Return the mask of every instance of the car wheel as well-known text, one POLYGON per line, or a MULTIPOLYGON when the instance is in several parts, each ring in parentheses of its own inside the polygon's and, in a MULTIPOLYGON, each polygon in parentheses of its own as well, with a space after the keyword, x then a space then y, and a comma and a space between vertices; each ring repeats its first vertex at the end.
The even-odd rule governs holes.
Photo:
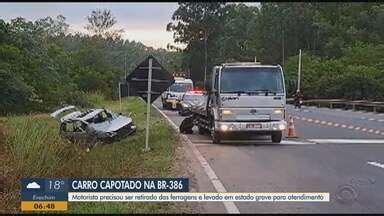
POLYGON ((272 132, 271 137, 273 143, 280 143, 282 139, 282 131, 275 131, 277 132, 272 132))

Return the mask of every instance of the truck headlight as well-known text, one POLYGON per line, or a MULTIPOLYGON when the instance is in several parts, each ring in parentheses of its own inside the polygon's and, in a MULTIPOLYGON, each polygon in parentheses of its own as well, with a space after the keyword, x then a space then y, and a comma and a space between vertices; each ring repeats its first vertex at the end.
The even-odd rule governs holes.
POLYGON ((221 125, 220 127, 221 131, 227 131, 228 130, 228 126, 226 125, 221 125))
POLYGON ((283 108, 277 108, 273 110, 273 113, 276 114, 281 114, 285 111, 284 110, 283 108))
POLYGON ((223 115, 231 115, 232 113, 232 111, 228 109, 224 109, 221 111, 223 115))
POLYGON ((282 123, 279 124, 279 129, 281 130, 285 130, 286 129, 286 125, 282 123))

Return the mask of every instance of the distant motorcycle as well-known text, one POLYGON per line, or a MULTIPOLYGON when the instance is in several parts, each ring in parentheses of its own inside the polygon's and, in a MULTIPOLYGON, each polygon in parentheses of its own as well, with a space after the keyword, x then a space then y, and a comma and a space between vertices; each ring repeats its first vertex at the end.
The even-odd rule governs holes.
POLYGON ((298 107, 300 110, 303 103, 303 101, 304 100, 300 99, 298 105, 298 107))
POLYGON ((301 109, 302 103, 303 105, 303 100, 301 99, 297 100, 296 100, 295 104, 295 108, 301 109))

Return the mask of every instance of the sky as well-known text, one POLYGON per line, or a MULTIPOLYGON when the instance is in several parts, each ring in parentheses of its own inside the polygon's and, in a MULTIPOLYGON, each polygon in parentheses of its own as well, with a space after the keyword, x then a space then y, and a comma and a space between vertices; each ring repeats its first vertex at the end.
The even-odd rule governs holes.
MULTIPOLYGON (((33 21, 40 18, 44 18, 48 16, 55 17, 60 14, 66 17, 66 21, 70 26, 69 30, 72 32, 82 32, 86 33, 84 27, 87 23, 86 17, 90 14, 92 10, 99 9, 109 9, 115 17, 117 21, 116 28, 124 28, 123 39, 133 40, 142 42, 144 45, 156 48, 166 48, 168 43, 181 47, 184 45, 173 43, 173 32, 166 32, 166 26, 171 20, 172 13, 178 8, 177 2, 155 3, 130 3, 126 2, 116 3, 104 2, 76 3, 20 3, 6 3, 2 2, 0 5, 0 19, 7 21, 17 17, 21 17, 33 21)), ((259 3, 247 3, 247 5, 256 5, 259 3)))

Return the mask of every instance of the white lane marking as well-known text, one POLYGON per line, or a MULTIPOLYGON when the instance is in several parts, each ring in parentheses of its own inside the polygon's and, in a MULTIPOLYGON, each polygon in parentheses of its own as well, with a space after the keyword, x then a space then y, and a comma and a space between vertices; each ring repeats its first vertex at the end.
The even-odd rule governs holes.
POLYGON ((319 143, 340 143, 353 144, 357 143, 372 144, 384 144, 384 139, 309 139, 307 140, 312 142, 319 143))
POLYGON ((355 130, 360 130, 361 128, 360 127, 356 127, 355 130))
POLYGON ((340 124, 336 123, 335 122, 334 127, 338 127, 339 125, 340 124))
POLYGON ((366 163, 370 164, 369 165, 375 166, 381 168, 383 168, 384 170, 384 164, 378 163, 379 162, 370 161, 366 163))
MULTIPOLYGON (((204 169, 205 172, 210 179, 211 182, 215 188, 217 192, 227 192, 227 191, 224 186, 208 163, 191 141, 187 136, 183 134, 179 134, 182 138, 184 141, 188 143, 192 149, 192 150, 204 169)), ((227 213, 238 214, 240 213, 237 207, 234 202, 226 202, 228 201, 224 202, 223 203, 227 211, 227 213)), ((152 105, 171 125, 178 133, 179 129, 175 123, 159 109, 154 105, 152 103, 152 105)))
MULTIPOLYGON (((223 140, 222 143, 225 144, 229 144, 234 143, 233 146, 236 146, 236 144, 252 144, 256 145, 260 144, 275 145, 313 145, 317 143, 311 142, 299 141, 283 140, 279 143, 273 143, 269 141, 257 140, 223 140)), ((212 141, 210 140, 196 140, 196 142, 193 142, 193 145, 198 146, 221 146, 217 144, 212 144, 212 141)))
POLYGON ((309 122, 311 122, 314 121, 310 118, 306 120, 309 122))
POLYGON ((315 123, 319 123, 321 121, 319 120, 315 120, 315 123))
POLYGON ((198 146, 214 146, 214 143, 213 145, 212 141, 209 143, 193 143, 193 145, 198 146))
POLYGON ((322 126, 323 125, 327 123, 326 121, 321 121, 322 126))
POLYGON ((192 140, 190 141, 194 144, 199 144, 203 143, 212 144, 212 140, 207 140, 209 139, 205 140, 202 140, 198 139, 196 140, 192 140))
MULTIPOLYGON (((384 122, 384 119, 379 119, 371 118, 361 117, 362 120, 376 121, 379 122, 384 122)), ((380 115, 384 115, 384 114, 377 114, 380 115)))
POLYGON ((360 130, 363 131, 364 131, 364 132, 368 129, 364 128, 360 130))
POLYGON ((354 112, 365 114, 363 113, 368 113, 366 111, 356 110, 354 112))
POLYGON ((380 132, 381 131, 377 130, 376 129, 375 134, 379 134, 380 132))
POLYGON ((347 126, 344 124, 341 125, 342 128, 346 128, 347 126))
POLYGON ((347 128, 349 129, 353 129, 354 127, 355 126, 351 125, 347 128))
MULTIPOLYGON (((313 142, 309 142, 293 141, 287 140, 283 140, 279 143, 285 145, 310 145, 317 144, 313 142)), ((270 144, 274 144, 276 143, 272 143, 270 144)))
POLYGON ((375 130, 371 129, 367 132, 372 133, 373 133, 373 131, 375 130))
POLYGON ((332 122, 328 122, 327 124, 328 126, 332 126, 334 124, 332 122))

